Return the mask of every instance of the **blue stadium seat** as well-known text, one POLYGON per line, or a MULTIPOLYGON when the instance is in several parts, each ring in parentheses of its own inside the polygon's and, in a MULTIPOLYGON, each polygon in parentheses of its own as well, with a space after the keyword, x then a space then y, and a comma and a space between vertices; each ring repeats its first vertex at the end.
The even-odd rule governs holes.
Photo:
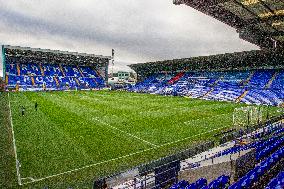
POLYGON ((200 188, 207 185, 207 180, 205 178, 201 178, 197 180, 196 183, 195 183, 198 188, 200 188))
POLYGON ((188 187, 187 185, 185 189, 198 189, 198 188, 195 183, 191 183, 193 184, 189 184, 188 187))
POLYGON ((16 88, 17 85, 21 90, 44 90, 42 89, 51 90, 56 90, 79 89, 88 89, 101 88, 105 87, 105 81, 93 68, 86 66, 65 65, 53 64, 48 64, 44 63, 38 64, 30 62, 18 64, 14 62, 7 60, 6 65, 6 72, 8 79, 7 88, 16 88))
POLYGON ((230 101, 239 101, 248 104, 263 104, 277 106, 284 103, 284 70, 280 71, 270 87, 267 87, 273 75, 278 71, 274 70, 258 70, 256 71, 228 71, 220 72, 216 71, 198 72, 187 72, 174 83, 167 83, 178 74, 170 74, 160 73, 154 74, 143 81, 130 88, 129 91, 138 92, 145 92, 154 94, 188 96, 195 98, 201 98, 207 100, 230 101))

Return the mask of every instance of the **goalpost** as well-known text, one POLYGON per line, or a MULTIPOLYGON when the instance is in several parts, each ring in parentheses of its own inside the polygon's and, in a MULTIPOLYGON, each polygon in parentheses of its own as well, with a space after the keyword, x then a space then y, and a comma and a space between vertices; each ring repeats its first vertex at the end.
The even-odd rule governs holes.
POLYGON ((261 122, 263 117, 263 107, 246 106, 248 107, 235 108, 233 114, 233 125, 235 128, 242 127, 248 127, 248 126, 257 124, 261 122))

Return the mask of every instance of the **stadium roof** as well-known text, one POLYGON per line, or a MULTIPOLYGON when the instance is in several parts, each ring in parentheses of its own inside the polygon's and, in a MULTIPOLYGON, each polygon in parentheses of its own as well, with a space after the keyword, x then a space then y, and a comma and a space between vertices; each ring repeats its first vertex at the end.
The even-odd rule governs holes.
POLYGON ((110 56, 97 55, 84 53, 73 52, 65 51, 55 50, 45 49, 37 48, 23 47, 17 46, 3 45, 4 48, 9 49, 25 51, 37 52, 41 52, 52 53, 66 55, 83 56, 98 58, 102 58, 111 59, 113 58, 110 56))
POLYGON ((193 71, 217 70, 219 71, 238 70, 263 69, 284 69, 284 51, 281 49, 276 49, 274 50, 260 50, 248 51, 232 53, 221 54, 208 56, 204 56, 188 58, 169 60, 143 63, 128 65, 139 75, 150 75, 154 73, 167 72, 193 71))
POLYGON ((84 64, 88 65, 88 64, 92 65, 97 64, 105 64, 109 62, 109 60, 113 57, 109 56, 106 56, 90 54, 74 52, 63 51, 46 49, 23 47, 16 46, 2 45, 5 50, 5 54, 6 58, 10 58, 24 60, 28 61, 31 60, 40 61, 38 62, 59 63, 57 62, 68 64, 84 64))
POLYGON ((219 20, 232 27, 236 28, 240 36, 240 38, 252 43, 256 44, 262 48, 284 48, 284 0, 174 0, 174 4, 183 4, 187 5, 219 20))

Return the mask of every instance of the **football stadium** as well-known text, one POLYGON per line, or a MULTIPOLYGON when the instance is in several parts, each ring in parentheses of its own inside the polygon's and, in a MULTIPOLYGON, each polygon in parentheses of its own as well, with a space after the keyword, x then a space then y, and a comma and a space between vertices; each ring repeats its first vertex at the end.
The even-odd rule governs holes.
POLYGON ((0 134, 1 166, 0 188, 15 188, 70 189, 81 188, 104 189, 158 189, 162 188, 179 189, 241 189, 246 188, 261 189, 284 188, 284 26, 284 2, 280 0, 173 0, 175 5, 187 5, 236 29, 240 38, 261 47, 256 50, 142 63, 129 64, 129 67, 136 72, 138 83, 117 89, 108 86, 109 67, 114 59, 114 50, 110 56, 18 46, 2 45, 3 78, 1 78, 0 107, 1 130, 0 134))

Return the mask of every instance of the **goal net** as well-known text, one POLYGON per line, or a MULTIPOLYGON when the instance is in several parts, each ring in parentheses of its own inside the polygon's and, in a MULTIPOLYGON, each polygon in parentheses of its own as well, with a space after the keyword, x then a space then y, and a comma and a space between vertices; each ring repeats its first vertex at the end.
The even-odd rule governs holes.
POLYGON ((246 106, 248 107, 235 108, 233 114, 233 123, 234 127, 243 127, 251 125, 254 125, 262 121, 262 115, 263 109, 262 107, 246 106))

